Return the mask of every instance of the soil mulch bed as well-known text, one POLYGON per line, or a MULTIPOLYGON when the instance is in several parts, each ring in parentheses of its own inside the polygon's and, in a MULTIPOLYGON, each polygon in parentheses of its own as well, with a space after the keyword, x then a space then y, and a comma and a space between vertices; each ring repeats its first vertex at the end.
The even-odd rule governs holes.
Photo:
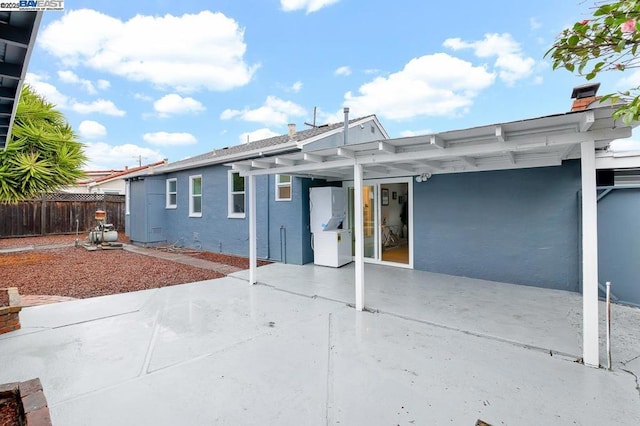
POLYGON ((17 399, 14 397, 4 399, 0 399, 0 426, 21 426, 20 419, 19 405, 17 399))
POLYGON ((65 247, 67 248, 0 254, 0 287, 18 287, 19 294, 28 295, 53 295, 80 298, 85 298, 154 288, 219 278, 225 276, 220 273, 122 250, 108 250, 88 251, 81 247, 65 247))
MULTIPOLYGON (((218 253, 208 252, 201 252, 196 254, 192 254, 191 256, 197 258, 207 260, 212 262, 221 263, 229 265, 234 266, 241 269, 249 269, 249 259, 244 257, 235 256, 218 253)), ((269 264, 273 262, 262 260, 258 260, 257 265, 262 266, 269 264)))
MULTIPOLYGON (((72 246, 77 238, 74 234, 37 237, 0 238, 0 249, 7 249, 32 246, 34 250, 11 253, 0 253, 0 287, 17 287, 20 295, 49 295, 84 298, 142 290, 224 277, 222 273, 121 250, 108 250, 88 251, 81 247, 68 247, 44 250, 40 247, 64 244, 72 246)), ((204 251, 206 252, 184 253, 196 258, 237 267, 241 269, 249 269, 249 262, 248 258, 204 251)), ((80 244, 86 243, 86 236, 81 234, 78 239, 80 244)), ((259 260, 258 267, 272 262, 259 260)), ((118 240, 125 243, 130 242, 122 235, 118 240)))

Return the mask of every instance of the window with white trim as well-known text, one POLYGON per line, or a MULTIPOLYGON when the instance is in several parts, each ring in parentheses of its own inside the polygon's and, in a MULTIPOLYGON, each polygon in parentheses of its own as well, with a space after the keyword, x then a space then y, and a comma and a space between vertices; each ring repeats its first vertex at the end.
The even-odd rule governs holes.
POLYGON ((202 178, 201 174, 196 176, 189 176, 189 217, 202 217, 202 178))
POLYGON ((275 201, 291 201, 292 197, 292 177, 289 175, 275 174, 275 201))
POLYGON ((166 179, 166 209, 173 209, 177 208, 177 178, 166 179))
POLYGON ((245 218, 245 178, 241 176, 238 172, 229 171, 228 178, 228 218, 245 218))

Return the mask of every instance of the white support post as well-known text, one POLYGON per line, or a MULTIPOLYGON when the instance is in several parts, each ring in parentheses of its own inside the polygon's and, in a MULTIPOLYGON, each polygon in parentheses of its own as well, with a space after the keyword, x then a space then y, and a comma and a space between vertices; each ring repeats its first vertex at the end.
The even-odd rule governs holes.
POLYGON ((597 227, 597 199, 596 180, 595 147, 594 141, 581 142, 582 207, 582 280, 583 302, 583 361, 586 366, 599 368, 598 281, 598 250, 597 227))
POLYGON ((364 246, 363 223, 363 164, 354 164, 354 221, 355 243, 355 309, 362 312, 364 308, 364 246))
POLYGON ((257 281, 256 277, 257 267, 257 247, 256 216, 256 179, 255 175, 249 175, 249 209, 249 255, 250 265, 249 272, 249 284, 254 285, 257 281))

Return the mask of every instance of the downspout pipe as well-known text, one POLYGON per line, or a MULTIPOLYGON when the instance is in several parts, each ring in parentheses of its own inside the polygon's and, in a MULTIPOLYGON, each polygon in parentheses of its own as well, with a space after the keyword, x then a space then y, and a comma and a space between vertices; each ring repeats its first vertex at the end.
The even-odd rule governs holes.
POLYGON ((348 134, 349 114, 349 108, 345 107, 343 111, 344 111, 344 124, 343 137, 343 141, 342 145, 345 146, 348 144, 348 134))

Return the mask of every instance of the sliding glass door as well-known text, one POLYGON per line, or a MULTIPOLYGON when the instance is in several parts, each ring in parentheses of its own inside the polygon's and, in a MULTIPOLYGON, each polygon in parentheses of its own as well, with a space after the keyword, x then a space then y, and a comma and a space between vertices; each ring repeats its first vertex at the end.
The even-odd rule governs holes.
MULTIPOLYGON (((412 195, 411 178, 406 178, 374 181, 367 181, 363 187, 362 197, 363 217, 364 256, 366 260, 381 263, 390 263, 412 267, 411 256, 412 239, 410 233, 410 203, 412 195)), ((355 253, 354 206, 354 185, 350 182, 345 184, 348 190, 348 225, 352 232, 352 253, 355 253)))
MULTIPOLYGON (((364 185, 362 194, 363 200, 363 225, 364 247, 364 258, 377 259, 378 255, 377 246, 378 248, 377 217, 377 197, 376 195, 377 189, 375 185, 364 185)), ((348 189, 348 217, 349 227, 352 237, 352 254, 355 253, 355 233, 353 228, 354 220, 354 189, 352 185, 348 189)))

